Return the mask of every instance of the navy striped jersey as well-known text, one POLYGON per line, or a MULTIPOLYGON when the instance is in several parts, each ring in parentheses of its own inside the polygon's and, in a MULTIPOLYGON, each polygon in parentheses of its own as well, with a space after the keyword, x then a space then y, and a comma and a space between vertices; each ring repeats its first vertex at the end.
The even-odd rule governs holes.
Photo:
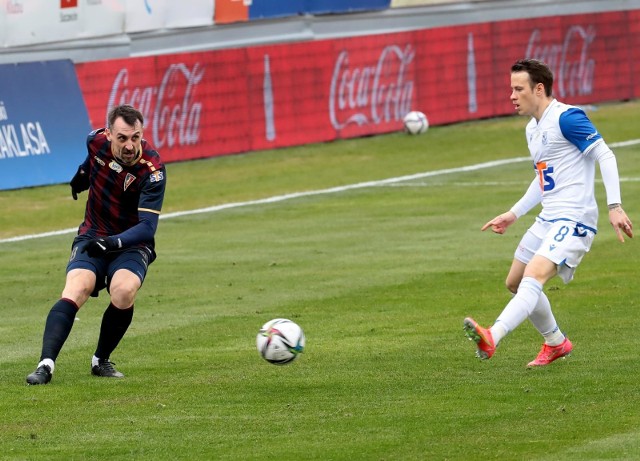
MULTIPOLYGON (((128 230, 140 222, 139 212, 146 212, 159 215, 163 204, 166 180, 166 170, 158 154, 144 138, 141 143, 142 152, 137 162, 129 166, 119 163, 112 154, 111 143, 106 137, 104 128, 90 132, 87 138, 88 156, 80 167, 89 174, 90 182, 84 221, 80 226, 78 234, 96 237, 112 236, 128 230)), ((143 243, 153 248, 155 239, 151 238, 143 243)))

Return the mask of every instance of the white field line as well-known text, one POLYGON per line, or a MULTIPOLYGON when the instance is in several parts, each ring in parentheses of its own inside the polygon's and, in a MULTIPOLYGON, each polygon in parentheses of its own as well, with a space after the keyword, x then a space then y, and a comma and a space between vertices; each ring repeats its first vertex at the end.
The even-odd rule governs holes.
MULTIPOLYGON (((439 187, 443 185, 458 187, 481 187, 504 186, 513 186, 522 185, 526 186, 531 182, 527 179, 520 181, 503 181, 465 182, 426 181, 408 182, 390 184, 389 187, 408 188, 431 187, 439 187)), ((640 182, 640 177, 619 177, 619 183, 636 182, 640 182)), ((602 184, 603 180, 595 178, 596 183, 602 184)))
MULTIPOLYGON (((522 162, 531 161, 531 157, 518 157, 514 158, 487 162, 462 167, 438 170, 372 181, 364 182, 324 189, 279 195, 261 199, 223 204, 204 208, 169 213, 161 215, 161 219, 170 219, 185 216, 208 213, 247 206, 275 203, 297 198, 336 193, 352 190, 385 185, 443 175, 474 171, 504 165, 522 162)), ((77 227, 42 233, 19 236, 4 239, 0 239, 0 244, 68 234, 77 232, 77 227)), ((623 147, 640 144, 640 139, 610 144, 611 148, 623 147)))

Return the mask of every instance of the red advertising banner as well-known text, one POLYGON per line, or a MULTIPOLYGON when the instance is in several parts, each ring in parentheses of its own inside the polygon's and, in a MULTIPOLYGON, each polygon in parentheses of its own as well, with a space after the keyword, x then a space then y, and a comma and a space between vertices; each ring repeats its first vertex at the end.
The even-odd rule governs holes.
POLYGON ((629 56, 629 60, 632 67, 631 72, 630 79, 633 86, 633 93, 632 98, 640 98, 640 78, 639 74, 640 70, 640 10, 630 11, 628 21, 629 27, 628 34, 629 40, 628 44, 629 56))
POLYGON ((104 126, 108 108, 120 103, 130 103, 139 107, 146 116, 145 136, 162 154, 165 161, 175 161, 354 137, 401 130, 403 115, 412 110, 424 111, 432 125, 511 114, 509 69, 515 60, 525 57, 538 58, 550 64, 555 74, 554 94, 563 102, 580 104, 629 99, 640 95, 639 11, 631 11, 517 20, 421 30, 411 32, 205 52, 82 63, 75 66, 94 127, 104 126))
MULTIPOLYGON (((547 18, 534 21, 527 20, 500 22, 494 24, 493 33, 500 46, 495 46, 493 52, 496 64, 504 69, 514 58, 523 57, 537 58, 549 64, 554 72, 554 95, 560 100, 573 104, 582 104, 594 102, 629 98, 632 93, 632 79, 628 47, 629 40, 628 29, 629 14, 625 12, 614 13, 566 16, 547 18)), ((506 106, 511 107, 506 100, 506 106)))

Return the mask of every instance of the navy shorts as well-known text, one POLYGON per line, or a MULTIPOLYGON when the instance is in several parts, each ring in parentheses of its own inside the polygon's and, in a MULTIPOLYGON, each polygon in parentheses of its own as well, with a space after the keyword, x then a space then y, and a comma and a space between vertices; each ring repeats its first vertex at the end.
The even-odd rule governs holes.
POLYGON ((143 246, 132 247, 123 250, 110 253, 105 258, 92 258, 87 253, 83 253, 82 249, 92 238, 82 235, 76 237, 73 242, 70 258, 66 270, 67 273, 74 269, 86 269, 92 271, 96 276, 96 285, 91 296, 97 297, 99 292, 106 287, 108 291, 111 280, 116 271, 122 269, 126 269, 138 276, 142 285, 148 270, 148 266, 154 261, 156 256, 153 249, 143 246))

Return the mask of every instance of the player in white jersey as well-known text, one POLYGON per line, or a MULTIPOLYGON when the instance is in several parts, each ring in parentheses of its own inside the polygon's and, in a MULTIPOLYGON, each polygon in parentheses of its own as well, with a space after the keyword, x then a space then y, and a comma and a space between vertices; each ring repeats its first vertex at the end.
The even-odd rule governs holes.
POLYGON ((482 359, 491 358, 500 340, 528 318, 545 339, 538 356, 527 366, 543 366, 569 354, 574 347, 557 325, 548 299, 543 291, 544 284, 558 274, 566 284, 572 280, 574 272, 584 255, 588 252, 597 231, 598 210, 594 194, 595 166, 597 161, 605 187, 610 221, 620 242, 624 242, 624 234, 633 238, 632 224, 622 207, 616 158, 592 123, 581 109, 558 102, 552 95, 553 75, 548 66, 537 60, 525 59, 516 62, 511 69, 511 100, 518 114, 532 117, 526 128, 526 138, 535 169, 535 177, 524 195, 510 210, 495 217, 482 227, 482 231, 491 228, 494 233, 502 234, 519 218, 537 205, 542 204, 541 211, 518 245, 506 282, 507 287, 514 295, 491 328, 483 328, 471 317, 465 318, 463 325, 466 336, 477 344, 476 356, 482 359))

